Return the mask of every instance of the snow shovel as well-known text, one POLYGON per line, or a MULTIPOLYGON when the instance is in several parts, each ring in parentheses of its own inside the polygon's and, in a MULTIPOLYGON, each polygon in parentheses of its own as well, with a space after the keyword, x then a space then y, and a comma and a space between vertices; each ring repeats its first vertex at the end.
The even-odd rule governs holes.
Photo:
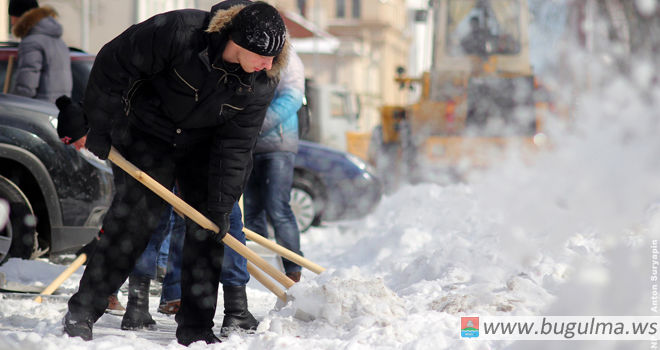
POLYGON ((283 247, 260 235, 244 227, 243 230, 247 238, 255 242, 289 260, 318 274, 322 273, 326 269, 299 255, 286 248, 283 247))
MULTIPOLYGON (((219 229, 216 224, 210 220, 147 174, 143 172, 128 161, 112 147, 109 154, 108 159, 155 193, 171 205, 174 209, 188 217, 203 228, 218 233, 219 229)), ((294 285, 295 282, 267 262, 257 254, 248 248, 231 235, 227 234, 222 240, 225 244, 244 257, 272 277, 287 289, 294 285)), ((254 276, 258 281, 268 288, 266 279, 260 280, 264 275, 254 276)), ((274 292, 279 298, 284 292, 279 294, 274 292)), ((270 287, 269 290, 273 291, 270 287)))

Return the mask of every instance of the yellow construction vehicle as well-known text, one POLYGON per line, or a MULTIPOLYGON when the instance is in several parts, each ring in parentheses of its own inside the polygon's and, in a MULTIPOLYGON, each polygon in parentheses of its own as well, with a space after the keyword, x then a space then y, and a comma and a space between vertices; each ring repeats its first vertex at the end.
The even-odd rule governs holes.
POLYGON ((504 150, 513 145, 520 149, 534 149, 542 138, 540 132, 542 116, 548 105, 538 94, 539 90, 530 64, 528 29, 529 14, 527 0, 437 0, 433 2, 434 25, 433 56, 431 70, 418 78, 406 77, 403 67, 399 69, 396 81, 404 88, 412 84, 421 84, 421 96, 418 102, 408 106, 382 106, 381 123, 373 132, 369 144, 369 159, 384 175, 405 177, 410 181, 462 181, 471 171, 489 166, 502 157, 504 150))

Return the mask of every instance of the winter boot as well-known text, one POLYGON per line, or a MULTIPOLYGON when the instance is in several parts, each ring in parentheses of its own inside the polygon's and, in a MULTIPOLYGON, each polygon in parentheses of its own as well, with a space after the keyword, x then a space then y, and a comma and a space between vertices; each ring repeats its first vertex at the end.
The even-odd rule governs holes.
POLYGON ((89 341, 93 339, 92 330, 93 322, 89 320, 75 320, 73 316, 70 312, 67 312, 62 322, 64 332, 71 337, 79 337, 86 341, 89 341))
POLYGON ((293 272, 287 272, 286 275, 288 277, 296 283, 300 281, 301 277, 301 271, 297 271, 293 272))
POLYGON ((149 312, 149 295, 150 279, 147 277, 138 277, 131 275, 129 277, 128 296, 128 300, 125 313, 122 320, 121 325, 121 330, 136 330, 141 329, 156 330, 156 324, 149 312))
POLYGON ((105 311, 105 313, 106 313, 118 316, 123 316, 126 310, 123 305, 122 305, 118 299, 117 295, 112 295, 108 297, 108 305, 105 311))
POLYGON ((226 337, 232 329, 239 329, 251 331, 255 331, 259 323, 248 310, 248 305, 246 291, 246 286, 223 286, 224 298, 224 317, 221 329, 221 335, 226 337))
POLYGON ((170 301, 159 305, 158 312, 163 314, 170 315, 175 315, 178 311, 180 308, 180 304, 181 304, 180 300, 176 300, 174 301, 170 301))
POLYGON ((221 343, 221 340, 215 336, 212 330, 185 329, 177 329, 176 333, 176 337, 179 344, 186 346, 188 346, 194 342, 203 341, 207 344, 221 343))

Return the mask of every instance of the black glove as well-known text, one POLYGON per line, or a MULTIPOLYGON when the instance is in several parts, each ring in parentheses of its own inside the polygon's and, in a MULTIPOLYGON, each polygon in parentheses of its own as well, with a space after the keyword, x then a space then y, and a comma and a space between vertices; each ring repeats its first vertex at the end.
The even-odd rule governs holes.
POLYGON ((86 140, 85 147, 99 158, 103 160, 107 159, 111 148, 111 139, 110 134, 99 134, 94 132, 94 130, 90 130, 86 140))
POLYGON ((78 250, 74 255, 78 256, 84 253, 87 257, 87 259, 84 264, 86 265, 86 264, 90 259, 92 255, 96 249, 97 243, 100 237, 96 236, 88 243, 78 250))
POLYGON ((216 242, 220 244, 225 244, 221 241, 229 231, 230 227, 230 218, 229 220, 230 212, 215 212, 211 211, 213 212, 209 212, 208 218, 216 224, 219 228, 219 234, 209 230, 208 231, 211 235, 212 239, 216 242))

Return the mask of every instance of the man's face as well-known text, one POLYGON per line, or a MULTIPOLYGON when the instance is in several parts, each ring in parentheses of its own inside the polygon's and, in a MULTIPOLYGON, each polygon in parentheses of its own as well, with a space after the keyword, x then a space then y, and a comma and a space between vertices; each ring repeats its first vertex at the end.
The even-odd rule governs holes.
POLYGON ((250 73, 257 71, 266 70, 271 70, 274 57, 272 56, 262 56, 241 47, 239 47, 238 58, 238 62, 242 68, 245 72, 250 73))

